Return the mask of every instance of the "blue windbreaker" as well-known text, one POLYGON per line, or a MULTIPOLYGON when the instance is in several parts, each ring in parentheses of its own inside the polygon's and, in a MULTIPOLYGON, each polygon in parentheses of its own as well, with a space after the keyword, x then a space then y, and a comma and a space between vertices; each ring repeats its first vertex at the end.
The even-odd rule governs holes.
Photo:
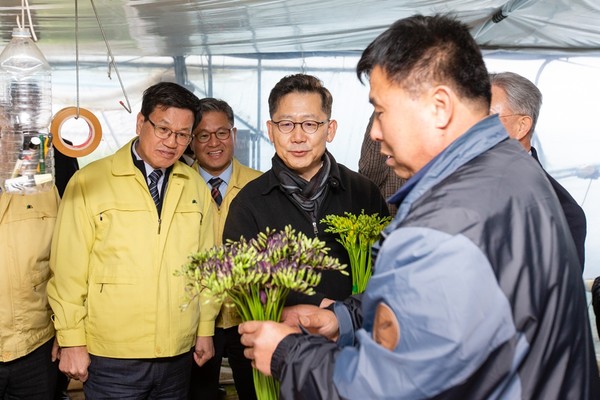
POLYGON ((600 398, 598 372, 595 360, 581 272, 574 244, 556 196, 539 165, 517 142, 509 139, 497 116, 490 116, 475 125, 417 173, 391 200, 399 204, 398 214, 384 232, 384 241, 374 249, 378 253, 374 274, 357 310, 355 300, 349 302, 350 311, 338 304, 336 308, 343 340, 336 344, 313 335, 290 335, 280 343, 272 359, 272 374, 281 381, 281 398, 330 399, 596 399, 600 398), (373 339, 375 311, 379 304, 389 305, 399 325, 400 339, 392 352, 381 346, 373 339))

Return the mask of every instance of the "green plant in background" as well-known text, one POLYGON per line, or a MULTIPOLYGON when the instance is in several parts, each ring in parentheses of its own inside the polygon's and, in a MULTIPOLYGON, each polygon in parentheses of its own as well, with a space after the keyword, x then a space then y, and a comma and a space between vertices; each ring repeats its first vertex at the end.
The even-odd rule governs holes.
MULTIPOLYGON (((224 244, 190 256, 190 262, 184 266, 179 274, 187 279, 187 288, 191 300, 205 290, 202 296, 203 301, 222 301, 227 295, 231 298, 243 320, 266 320, 279 321, 287 295, 291 290, 310 295, 314 293, 314 287, 320 282, 322 270, 337 270, 345 274, 346 265, 341 265, 337 259, 326 255, 329 249, 317 238, 309 238, 301 232, 298 233, 288 225, 280 232, 268 229, 251 240, 229 241, 224 244)), ((253 371, 258 400, 278 399, 279 384, 274 378, 265 376, 256 369, 253 371)))
POLYGON ((335 233, 339 234, 340 238, 336 240, 342 244, 349 254, 353 285, 352 290, 353 294, 361 293, 365 291, 368 282, 372 274, 372 262, 371 247, 378 238, 380 233, 391 220, 391 217, 380 217, 378 213, 366 215, 362 209, 360 214, 358 215, 347 212, 343 216, 337 215, 329 215, 320 221, 328 225, 326 232, 335 233))

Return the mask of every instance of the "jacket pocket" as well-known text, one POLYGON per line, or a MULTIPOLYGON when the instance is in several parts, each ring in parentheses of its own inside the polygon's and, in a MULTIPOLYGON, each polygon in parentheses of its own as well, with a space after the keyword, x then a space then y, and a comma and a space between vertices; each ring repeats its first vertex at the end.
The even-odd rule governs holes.
POLYGON ((107 271, 105 273, 96 273, 90 280, 87 297, 87 309, 86 332, 105 346, 118 344, 133 343, 139 340, 146 341, 149 331, 149 325, 146 320, 153 314, 148 306, 148 299, 153 295, 135 282, 141 281, 132 276, 124 274, 114 274, 107 271))
POLYGON ((23 196, 14 195, 11 199, 9 212, 5 213, 3 223, 10 234, 6 236, 7 241, 6 246, 12 254, 15 264, 21 266, 22 273, 27 275, 26 279, 21 282, 30 282, 35 291, 48 281, 50 276, 49 261, 51 243, 58 207, 56 195, 53 191, 33 195, 23 196))

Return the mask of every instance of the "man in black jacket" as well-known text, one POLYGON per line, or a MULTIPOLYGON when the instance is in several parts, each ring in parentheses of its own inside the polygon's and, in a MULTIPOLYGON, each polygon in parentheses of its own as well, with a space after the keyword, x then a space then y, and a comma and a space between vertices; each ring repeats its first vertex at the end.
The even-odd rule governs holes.
MULTIPOLYGON (((524 77, 512 72, 490 74, 492 97, 490 110, 492 114, 497 113, 511 138, 518 140, 523 147, 539 162, 536 150, 531 143, 542 102, 542 95, 538 88, 530 81, 524 77)), ((566 218, 576 247, 582 270, 584 266, 585 253, 586 219, 584 211, 563 186, 550 175, 544 171, 558 198, 566 218)))
MULTIPOLYGON (((327 226, 319 222, 329 214, 342 215, 347 212, 359 215, 363 209, 365 214, 379 213, 382 217, 389 215, 386 203, 375 184, 365 177, 338 163, 326 149, 326 144, 334 139, 337 128, 337 121, 331 118, 332 95, 315 76, 297 74, 282 78, 271 91, 269 98, 269 109, 271 120, 267 121, 268 134, 276 152, 272 160, 272 168, 256 179, 248 183, 232 201, 225 225, 223 239, 239 240, 241 236, 251 240, 267 228, 281 230, 288 224, 297 230, 326 242, 330 255, 339 259, 341 263, 349 265, 349 254, 338 241, 339 235, 325 232, 327 226)), ((351 294, 352 278, 337 271, 325 271, 313 297, 294 293, 289 295, 287 304, 307 303, 326 307, 334 300, 343 300, 351 294)))

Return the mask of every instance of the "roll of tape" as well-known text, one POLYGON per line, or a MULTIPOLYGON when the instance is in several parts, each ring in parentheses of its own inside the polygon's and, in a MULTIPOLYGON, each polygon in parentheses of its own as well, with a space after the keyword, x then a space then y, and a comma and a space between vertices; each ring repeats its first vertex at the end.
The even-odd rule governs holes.
POLYGON ((88 110, 83 108, 79 108, 79 116, 87 123, 89 130, 87 139, 80 144, 74 145, 66 143, 60 134, 63 123, 68 119, 77 117, 77 107, 66 107, 56 113, 51 122, 50 131, 53 136, 52 142, 54 147, 62 153, 71 157, 80 157, 88 155, 98 147, 102 136, 102 129, 98 119, 93 113, 88 110))

